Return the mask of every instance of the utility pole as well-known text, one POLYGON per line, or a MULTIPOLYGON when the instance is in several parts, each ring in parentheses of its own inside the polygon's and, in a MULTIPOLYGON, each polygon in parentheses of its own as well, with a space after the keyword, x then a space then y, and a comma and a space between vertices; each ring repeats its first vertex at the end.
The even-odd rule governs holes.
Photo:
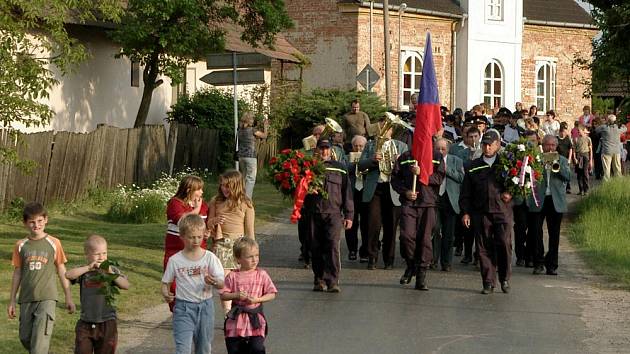
POLYGON ((386 96, 386 103, 388 110, 391 106, 391 93, 390 88, 391 84, 390 69, 390 60, 391 62, 390 53, 390 49, 389 26, 389 0, 384 0, 383 3, 384 27, 384 42, 385 64, 385 74, 386 96))

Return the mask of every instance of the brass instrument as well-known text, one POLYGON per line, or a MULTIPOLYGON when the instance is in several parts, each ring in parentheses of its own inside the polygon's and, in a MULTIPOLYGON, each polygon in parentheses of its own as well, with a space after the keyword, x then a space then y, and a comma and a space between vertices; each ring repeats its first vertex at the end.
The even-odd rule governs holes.
MULTIPOLYGON (((325 120, 325 127, 319 138, 324 137, 331 135, 334 131, 334 133, 342 133, 342 128, 336 121, 331 118, 326 117, 325 120)), ((310 135, 302 140, 303 144, 305 150, 311 150, 315 148, 317 144, 317 139, 314 135, 310 135)))
POLYGON ((545 168, 545 169, 549 169, 554 173, 558 173, 560 170, 559 153, 557 152, 548 152, 542 154, 542 161, 545 168))
POLYGON ((386 176, 390 176, 396 161, 398 154, 395 144, 392 143, 388 144, 387 149, 383 150, 385 143, 390 139, 387 135, 387 133, 395 124, 401 125, 409 129, 413 129, 410 125, 405 122, 398 116, 396 116, 389 112, 385 112, 385 116, 386 120, 377 137, 376 136, 375 152, 382 154, 382 158, 379 162, 379 167, 380 173, 386 176))

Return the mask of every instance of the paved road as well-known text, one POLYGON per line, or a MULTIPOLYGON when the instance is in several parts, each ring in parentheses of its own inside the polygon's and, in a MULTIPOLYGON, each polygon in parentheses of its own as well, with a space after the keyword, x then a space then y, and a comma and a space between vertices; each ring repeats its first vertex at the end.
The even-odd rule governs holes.
MULTIPOLYGON (((275 301, 265 305, 265 311, 270 323, 270 334, 267 340, 268 353, 279 354, 366 353, 594 353, 584 342, 591 336, 581 316, 586 299, 575 289, 581 289, 585 280, 580 271, 580 263, 563 238, 561 245, 559 276, 533 276, 528 268, 514 268, 511 294, 496 293, 486 296, 479 294, 481 283, 479 272, 456 261, 453 272, 432 271, 427 277, 431 291, 421 292, 397 283, 403 270, 400 260, 394 270, 366 270, 363 263, 344 261, 341 276, 341 294, 312 293, 312 272, 302 269, 297 261, 298 244, 295 226, 280 219, 262 229, 261 264, 269 272, 280 292, 275 301)), ((173 353, 173 347, 167 310, 164 306, 147 311, 138 321, 121 321, 121 352, 137 354, 148 353, 173 353)), ((226 353, 220 328, 221 317, 217 314, 213 353, 226 353)), ((346 251, 342 241, 343 254, 345 259, 346 251)))

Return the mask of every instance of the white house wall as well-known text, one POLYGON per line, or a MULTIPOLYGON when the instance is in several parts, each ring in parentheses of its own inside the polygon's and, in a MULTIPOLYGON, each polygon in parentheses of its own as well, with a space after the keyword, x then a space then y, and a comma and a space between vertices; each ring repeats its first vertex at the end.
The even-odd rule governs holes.
POLYGON ((502 100, 503 106, 514 107, 515 102, 520 100, 521 86, 522 36, 523 27, 522 12, 522 1, 504 1, 503 21, 492 21, 486 19, 486 0, 462 1, 462 7, 468 15, 463 30, 460 30, 458 44, 459 53, 458 58, 458 104, 465 108, 469 109, 474 105, 483 102, 483 90, 484 68, 494 59, 500 63, 504 79, 502 100))
MULTIPOLYGON (((125 58, 116 59, 114 55, 120 50, 101 31, 90 28, 73 30, 72 33, 82 41, 91 57, 75 68, 73 72, 63 77, 53 68, 59 83, 51 90, 49 99, 44 101, 54 110, 55 116, 46 127, 21 129, 27 131, 52 130, 83 132, 94 130, 98 124, 106 124, 123 128, 128 128, 133 126, 142 95, 143 85, 141 78, 139 87, 131 87, 131 62, 125 58)), ((154 91, 151 106, 147 120, 147 124, 156 124, 163 123, 168 108, 171 104, 172 91, 169 79, 165 77, 163 84, 154 91)))

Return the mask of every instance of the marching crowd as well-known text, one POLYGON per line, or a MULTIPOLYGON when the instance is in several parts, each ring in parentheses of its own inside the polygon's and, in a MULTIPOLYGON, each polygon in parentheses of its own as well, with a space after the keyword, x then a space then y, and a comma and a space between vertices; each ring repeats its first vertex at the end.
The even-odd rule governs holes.
POLYGON ((322 157, 327 166, 325 187, 329 197, 311 195, 305 200, 298 227, 301 245, 300 260, 314 272, 314 291, 339 292, 340 248, 341 230, 344 228, 349 260, 367 263, 367 270, 376 269, 380 259, 385 270, 394 268, 396 235, 399 228, 399 252, 406 265, 400 284, 409 284, 415 276, 415 289, 428 291, 427 270, 439 268, 446 272, 452 271, 453 256, 463 256, 459 262, 479 267, 482 279, 482 294, 492 293, 498 284, 503 292, 509 293, 513 253, 516 266, 532 268, 532 274, 557 275, 560 228, 563 216, 567 209, 566 194, 571 193, 572 164, 577 177, 579 195, 588 194, 590 175, 606 180, 622 174, 622 165, 627 158, 627 126, 617 124, 615 115, 596 117, 584 106, 584 114, 577 118, 572 130, 551 110, 540 118, 535 105, 526 110, 517 102, 514 112, 504 107, 488 115, 483 104, 475 106, 467 113, 457 108, 452 114, 442 106, 442 128, 433 137, 433 172, 426 184, 417 183, 420 168, 411 153, 416 110, 402 114, 406 125, 389 113, 374 124, 355 100, 341 122, 341 129, 327 129, 322 125, 314 127, 310 137, 318 140, 312 151, 322 157), (518 143, 522 139, 543 153, 555 155, 555 160, 545 164, 545 170, 532 195, 525 197, 511 195, 500 182, 491 167, 497 162, 497 155, 507 144, 518 143), (543 242, 543 226, 546 221, 549 238, 547 248, 543 242), (404 127, 392 138, 396 124, 404 127))

